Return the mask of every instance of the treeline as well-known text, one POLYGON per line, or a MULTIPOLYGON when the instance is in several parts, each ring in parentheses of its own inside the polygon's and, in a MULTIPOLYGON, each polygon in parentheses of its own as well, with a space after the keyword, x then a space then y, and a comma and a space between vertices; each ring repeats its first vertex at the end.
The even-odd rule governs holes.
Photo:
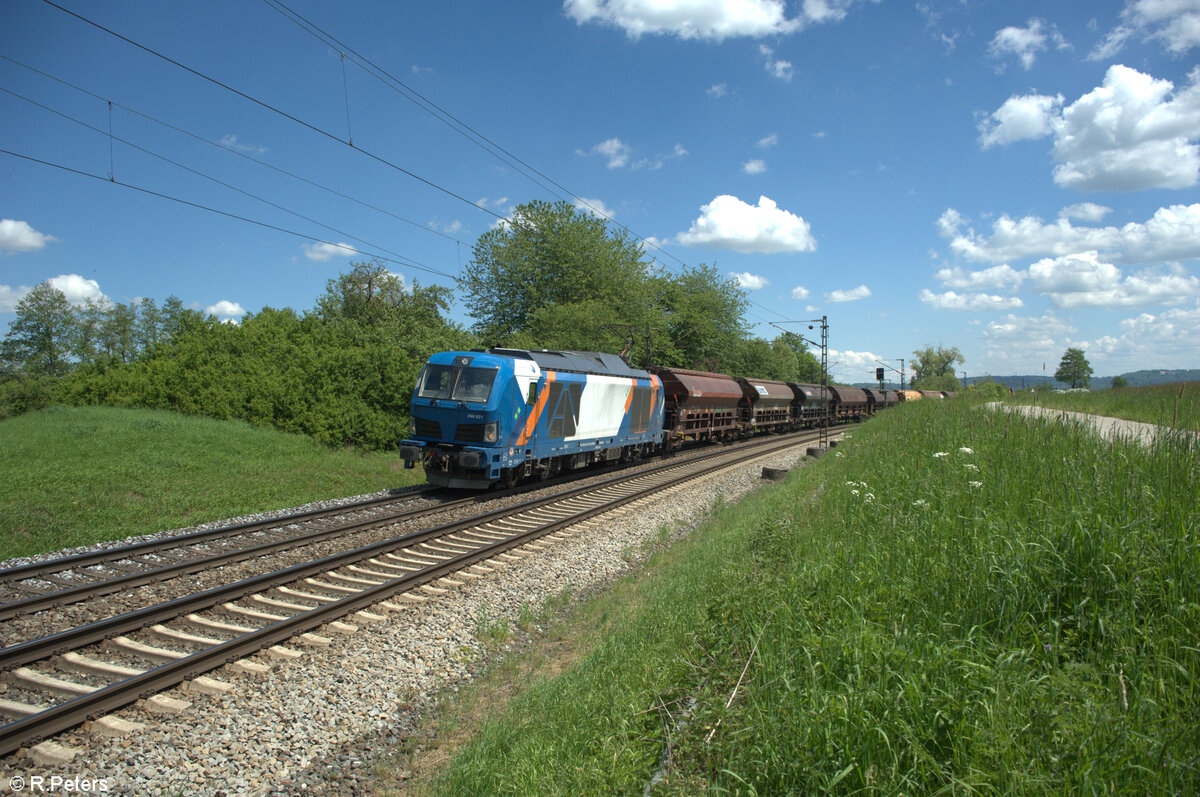
POLYGON ((819 380, 819 363, 796 332, 782 332, 770 342, 750 335, 745 316, 750 301, 738 282, 703 264, 669 269, 646 257, 645 244, 605 221, 565 202, 551 203, 537 201, 518 206, 508 220, 479 238, 459 284, 461 296, 476 322, 473 328, 485 345, 578 350, 628 351, 629 360, 640 367, 653 364, 760 377, 811 382, 819 380))
MULTIPOLYGON (((267 308, 235 325, 166 302, 153 340, 148 337, 155 314, 135 313, 133 346, 114 350, 100 346, 91 357, 77 347, 93 308, 62 309, 57 297, 49 296, 54 315, 37 314, 46 308, 47 291, 41 286, 24 299, 4 347, 5 372, 0 390, 0 412, 9 415, 55 403, 164 408, 222 419, 238 419, 309 435, 330 445, 354 444, 377 449, 393 449, 407 434, 409 397, 421 365, 432 351, 472 346, 472 335, 446 320, 449 290, 418 285, 406 291, 398 278, 374 263, 357 265, 329 285, 314 309, 301 315, 292 310, 267 308), (140 325, 148 334, 135 334, 140 325)), ((115 310, 101 308, 101 322, 115 310)))
POLYGON ((63 294, 44 282, 23 298, 0 350, 0 418, 57 403, 163 408, 222 419, 239 419, 312 436, 330 445, 355 445, 384 450, 395 448, 408 433, 408 405, 420 368, 433 351, 491 346, 626 352, 631 362, 812 382, 819 380, 819 364, 798 334, 786 332, 769 341, 748 335, 745 291, 709 266, 685 267, 675 275, 645 259, 641 244, 569 204, 533 203, 519 207, 509 221, 480 237, 458 286, 477 322, 470 331, 448 319, 451 290, 440 286, 406 286, 380 262, 352 263, 350 271, 329 282, 313 308, 304 312, 266 308, 234 325, 186 308, 179 299, 71 307, 63 294))

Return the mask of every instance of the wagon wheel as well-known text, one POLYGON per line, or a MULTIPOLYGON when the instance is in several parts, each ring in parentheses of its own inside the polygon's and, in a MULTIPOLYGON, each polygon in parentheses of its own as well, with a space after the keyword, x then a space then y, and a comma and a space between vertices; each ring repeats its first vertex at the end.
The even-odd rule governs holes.
POLYGON ((520 466, 509 468, 502 470, 501 478, 499 483, 502 488, 506 489, 515 486, 520 480, 520 466))

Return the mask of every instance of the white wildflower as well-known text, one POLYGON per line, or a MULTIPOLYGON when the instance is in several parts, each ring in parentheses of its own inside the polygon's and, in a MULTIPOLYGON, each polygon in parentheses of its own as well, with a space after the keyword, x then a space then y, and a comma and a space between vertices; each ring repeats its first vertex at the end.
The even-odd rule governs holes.
POLYGON ((851 492, 852 496, 857 496, 860 494, 859 490, 855 489, 851 490, 851 492))
POLYGON ((979 467, 971 463, 964 464, 964 468, 973 471, 979 471, 979 467))
POLYGON ((919 499, 911 503, 913 507, 921 508, 927 506, 927 502, 923 499, 919 499))
POLYGON ((947 456, 948 456, 948 452, 936 452, 932 455, 934 459, 935 458, 943 458, 947 456))
POLYGON ((968 483, 970 487, 974 488, 978 488, 983 486, 983 481, 969 481, 968 483))
POLYGON ((857 486, 858 483, 852 480, 844 482, 848 486, 853 487, 857 486))
POLYGON ((835 452, 835 457, 837 458, 841 458, 845 455, 841 452, 835 452))
POLYGON ((959 447, 959 453, 967 454, 969 455, 975 453, 972 449, 968 447, 959 447))
POLYGON ((870 492, 864 494, 864 500, 869 503, 875 500, 875 496, 870 492))

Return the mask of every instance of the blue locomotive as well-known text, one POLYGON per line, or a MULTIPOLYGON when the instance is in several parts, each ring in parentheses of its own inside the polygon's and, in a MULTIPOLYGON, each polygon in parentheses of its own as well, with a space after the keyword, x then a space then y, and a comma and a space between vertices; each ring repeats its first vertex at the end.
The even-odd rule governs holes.
POLYGON ((664 393, 659 377, 632 367, 617 355, 591 352, 530 351, 494 348, 486 351, 444 352, 432 355, 421 372, 412 399, 410 437, 401 443, 400 453, 408 468, 423 463, 429 483, 452 488, 481 489, 498 483, 509 485, 528 477, 548 478, 558 473, 604 461, 631 460, 647 456, 662 447, 664 393))

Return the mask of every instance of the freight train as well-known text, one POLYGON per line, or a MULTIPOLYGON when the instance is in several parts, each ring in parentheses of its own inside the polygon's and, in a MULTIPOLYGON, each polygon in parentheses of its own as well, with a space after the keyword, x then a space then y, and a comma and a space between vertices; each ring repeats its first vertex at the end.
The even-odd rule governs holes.
POLYGON ((729 441, 762 432, 784 432, 822 425, 857 421, 895 402, 894 392, 766 380, 655 366, 645 370, 632 367, 620 356, 607 353, 494 348, 484 351, 456 351, 433 354, 422 369, 412 396, 410 438, 401 442, 400 453, 408 468, 423 463, 429 483, 450 488, 483 489, 499 484, 507 486, 529 478, 546 479, 563 472, 603 462, 628 462, 675 451, 688 441, 729 441))

